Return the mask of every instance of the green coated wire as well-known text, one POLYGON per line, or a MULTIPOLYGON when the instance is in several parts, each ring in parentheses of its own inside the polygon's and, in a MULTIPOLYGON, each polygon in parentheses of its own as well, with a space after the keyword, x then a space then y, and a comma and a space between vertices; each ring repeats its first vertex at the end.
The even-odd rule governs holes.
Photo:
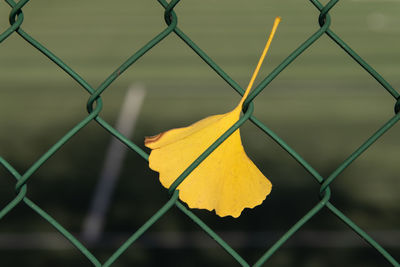
POLYGON ((377 140, 393 126, 400 120, 400 113, 399 113, 393 117, 369 138, 340 165, 324 182, 321 187, 321 191, 323 191, 338 175, 363 153, 377 140))
POLYGON ((397 96, 397 101, 395 105, 394 111, 396 114, 399 113, 400 109, 400 95, 398 98, 397 96))
POLYGON ((294 225, 285 233, 281 236, 281 237, 270 249, 266 251, 254 265, 255 266, 260 266, 266 262, 285 242, 307 222, 323 208, 326 204, 330 197, 330 191, 326 191, 324 198, 307 213, 294 225))
POLYGON ((331 19, 328 12, 340 1, 332 0, 324 5, 317 0, 309 0, 320 12, 318 17, 319 29, 297 48, 254 88, 245 101, 243 108, 244 115, 196 159, 174 182, 169 189, 170 199, 126 241, 103 264, 76 238, 58 222, 27 197, 27 183, 34 173, 67 142, 77 133, 92 121, 96 121, 103 128, 147 161, 149 156, 146 152, 123 135, 100 117, 103 104, 101 97, 102 93, 121 75, 139 59, 173 32, 228 84, 237 92, 243 96, 244 90, 195 43, 177 26, 178 18, 174 10, 180 0, 173 0, 169 2, 162 0, 157 0, 164 9, 164 17, 167 27, 131 56, 102 82, 99 87, 95 89, 59 58, 21 28, 24 18, 22 9, 30 0, 22 0, 17 3, 12 0, 5 0, 11 9, 9 17, 10 27, 0 34, 0 44, 14 33, 18 34, 27 42, 53 62, 90 94, 86 108, 89 114, 62 137, 28 169, 22 176, 4 159, 0 156, 0 164, 17 180, 16 187, 16 195, 5 207, 0 210, 0 220, 14 209, 19 203, 24 203, 50 224, 74 246, 95 266, 110 266, 141 236, 168 211, 175 206, 195 223, 216 242, 242 266, 250 265, 230 246, 198 217, 178 201, 179 192, 177 188, 192 171, 223 142, 244 123, 249 120, 279 145, 311 175, 320 185, 319 197, 320 201, 273 244, 256 262, 253 266, 260 266, 276 253, 282 245, 319 212, 325 207, 329 210, 382 255, 392 265, 398 267, 399 263, 384 248, 330 202, 331 191, 329 185, 356 159, 362 154, 377 140, 400 120, 400 94, 377 72, 360 56, 330 29, 331 19), (343 162, 332 174, 325 178, 321 175, 281 138, 253 115, 254 108, 253 101, 267 86, 299 56, 324 34, 328 36, 389 92, 396 100, 394 108, 396 114, 343 162))
POLYGON ((24 185, 34 172, 35 172, 52 156, 68 141, 81 129, 91 122, 100 112, 102 107, 99 104, 94 112, 90 114, 68 132, 57 142, 45 153, 33 164, 31 166, 18 181, 16 185, 17 192, 23 184, 24 185))
POLYGON ((339 210, 334 206, 330 203, 328 202, 326 205, 327 208, 340 219, 340 220, 346 224, 356 233, 380 253, 381 253, 381 255, 387 259, 389 263, 396 267, 400 267, 400 264, 394 259, 392 255, 388 252, 376 241, 371 237, 356 224, 339 210))
MULTIPOLYGON (((23 193, 21 200, 23 200, 27 206, 33 210, 40 216, 48 222, 61 234, 68 240, 87 258, 96 266, 101 266, 100 262, 97 259, 84 245, 80 242, 68 231, 63 227, 53 218, 47 213, 43 210, 27 197, 25 196, 26 192, 26 184, 21 189, 18 195, 18 201, 20 198, 20 194, 23 193)), ((0 157, 0 162, 6 169, 16 180, 20 180, 22 177, 7 161, 0 157)), ((13 201, 17 200, 16 197, 13 201)), ((8 209, 7 213, 10 211, 8 209)))
POLYGON ((219 236, 208 226, 199 218, 192 212, 185 207, 184 205, 177 201, 176 205, 179 209, 198 225, 224 249, 241 265, 244 266, 249 266, 249 265, 234 249, 230 246, 219 236))
POLYGON ((10 24, 11 24, 9 28, 1 34, 0 35, 0 43, 10 36, 13 32, 19 28, 22 23, 24 19, 23 12, 22 14, 21 8, 29 1, 20 1, 17 6, 15 2, 11 0, 7 0, 6 2, 12 7, 13 7, 12 12, 11 10, 9 18, 10 24), (17 20, 15 20, 14 16, 17 16, 17 20))
POLYGON ((179 194, 178 190, 174 192, 174 193, 168 202, 160 209, 149 219, 145 222, 145 224, 138 229, 127 241, 123 243, 111 257, 104 263, 103 267, 109 266, 118 259, 121 254, 133 243, 141 236, 155 223, 169 210, 173 207, 173 205, 177 202, 179 194))

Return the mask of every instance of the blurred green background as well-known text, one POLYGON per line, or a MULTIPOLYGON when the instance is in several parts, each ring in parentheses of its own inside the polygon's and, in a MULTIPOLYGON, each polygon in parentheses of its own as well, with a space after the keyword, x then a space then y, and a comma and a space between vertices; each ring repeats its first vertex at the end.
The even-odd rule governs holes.
MULTIPOLYGON (((394 99, 368 74, 327 37, 323 36, 274 80, 255 100, 255 115, 282 138, 324 176, 328 176, 348 156, 381 126, 393 116, 394 99)), ((0 45, 0 154, 22 173, 71 128, 87 115, 85 105, 90 95, 58 67, 15 33, 0 45)), ((163 18, 163 8, 155 1, 76 1, 30 1, 23 9, 25 17, 22 28, 59 57, 93 86, 97 86, 126 59, 166 27, 163 18)), ((262 79, 308 37, 318 29, 318 12, 310 2, 297 0, 241 1, 182 0, 175 9, 178 16, 178 26, 242 87, 246 87, 276 15, 281 16, 282 21, 256 83, 262 79)), ((182 127, 209 115, 227 112, 236 105, 240 97, 188 47, 172 33, 124 73, 102 95, 104 106, 101 116, 114 126, 128 88, 135 83, 144 84, 147 93, 131 140, 143 148, 144 137, 177 127, 182 127)), ((252 264, 288 229, 318 202, 319 185, 273 141, 249 122, 242 127, 242 138, 247 153, 274 185, 272 193, 261 206, 244 212, 239 219, 221 218, 212 213, 196 210, 196 214, 229 241, 229 236, 240 237, 232 246, 252 264)), ((332 183, 332 202, 362 228, 370 233, 396 258, 400 259, 400 242, 390 242, 400 231, 399 124, 395 126, 332 183)), ((89 206, 111 136, 93 121, 71 140, 28 180, 28 196, 69 230, 78 235, 89 206)), ((400 32, 400 1, 351 0, 338 3, 331 12, 333 30, 397 89, 400 84, 400 32)), ((184 215, 174 208, 121 256, 113 266, 235 266, 234 260, 210 240, 184 215), (182 246, 167 246, 180 238, 182 246), (199 235, 206 245, 192 237, 199 235), (152 235, 164 237, 154 242, 152 235)), ((90 250, 102 260, 107 259, 118 246, 168 200, 168 194, 158 181, 157 174, 148 169, 146 162, 130 150, 127 155, 109 210, 105 230, 108 235, 124 237, 106 239, 90 250)), ((332 233, 345 233, 350 229, 324 209, 308 223, 267 262, 265 266, 390 266, 377 252, 360 241, 356 234, 348 232, 349 240, 330 242, 321 236, 313 237, 324 245, 310 245, 307 233, 325 232, 332 233)), ((90 266, 89 261, 70 245, 64 249, 41 249, 27 246, 23 249, 0 249, 1 266, 90 266)), ((24 205, 20 205, 0 221, 0 234, 55 232, 50 225, 24 205)), ((0 207, 4 207, 14 196, 15 181, 4 169, 0 169, 0 207)), ((0 32, 8 27, 9 5, 0 1, 0 32)))

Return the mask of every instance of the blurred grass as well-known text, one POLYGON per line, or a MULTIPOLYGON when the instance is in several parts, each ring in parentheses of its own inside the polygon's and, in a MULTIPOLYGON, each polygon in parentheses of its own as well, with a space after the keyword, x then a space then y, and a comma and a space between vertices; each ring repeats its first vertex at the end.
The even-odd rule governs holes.
MULTIPOLYGON (((324 36, 277 77, 255 100, 255 115, 295 149, 323 175, 328 175, 365 140, 393 115, 394 99, 340 49, 324 36)), ((22 28, 53 52, 91 84, 96 87, 129 56, 165 28, 162 8, 154 1, 65 1, 30 1, 23 9, 25 18, 22 28)), ((0 45, 0 154, 22 173, 67 131, 86 115, 85 105, 89 95, 62 71, 14 33, 0 45)), ((245 88, 275 16, 279 15, 283 19, 266 61, 256 82, 260 81, 292 51, 318 28, 316 10, 308 1, 252 1, 250 6, 238 1, 182 0, 175 9, 179 18, 178 26, 232 77, 245 88)), ((133 138, 134 142, 143 148, 143 138, 171 128, 184 126, 208 115, 226 112, 238 102, 239 96, 174 35, 170 35, 136 63, 104 92, 102 117, 112 124, 116 119, 127 88, 133 83, 139 82, 145 85, 148 92, 133 138)), ((79 133, 38 171, 28 182, 28 195, 71 231, 79 231, 88 206, 110 136, 94 122, 79 133)), ((275 144, 248 122, 242 129, 243 142, 249 155, 274 184, 274 190, 262 206, 245 212, 239 220, 221 219, 202 211, 195 212, 215 229, 252 230, 286 230, 318 201, 318 184, 275 144)), ((332 183, 332 201, 365 230, 399 228, 399 126, 398 124, 332 183)), ((392 84, 396 88, 400 85, 399 22, 400 1, 347 1, 339 3, 331 12, 332 29, 392 84)), ((148 170, 146 162, 130 151, 114 197, 106 230, 133 232, 167 200, 168 196, 157 180, 157 174, 148 170)), ((1 231, 51 231, 50 227, 27 208, 20 206, 0 222, 1 231)), ((308 258, 298 251, 286 249, 272 258, 271 265, 298 266, 339 266, 321 255, 328 254, 323 248, 317 256, 308 258), (282 254, 290 258, 286 263, 280 261, 282 254)), ((175 211, 154 226, 152 230, 198 230, 183 215, 175 211)), ((306 228, 343 229, 343 225, 326 211, 313 218, 306 228)), ((4 206, 14 195, 14 180, 1 169, 0 206, 4 206)), ((7 27, 9 7, 0 1, 0 31, 7 27)), ((146 256, 137 256, 138 262, 157 264, 146 256)), ((214 258, 230 259, 220 249, 214 258)), ((245 252, 249 259, 256 259, 261 253, 257 253, 245 252)), ((366 261, 351 261, 351 266, 365 266, 366 261)), ((364 255, 373 250, 361 249, 364 255)), ((341 263, 349 264, 343 255, 341 263)), ((77 261, 70 265, 85 264, 77 261)))

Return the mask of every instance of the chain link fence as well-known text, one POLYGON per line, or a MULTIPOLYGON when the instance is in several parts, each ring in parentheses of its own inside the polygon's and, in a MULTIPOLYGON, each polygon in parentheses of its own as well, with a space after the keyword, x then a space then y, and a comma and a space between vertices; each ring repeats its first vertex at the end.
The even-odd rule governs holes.
POLYGON ((385 133, 391 129, 400 119, 400 94, 391 85, 336 34, 330 28, 331 20, 329 12, 337 4, 339 0, 331 0, 325 5, 317 0, 309 0, 319 13, 318 21, 320 28, 290 54, 267 76, 255 87, 246 100, 243 106, 243 116, 179 176, 173 186, 169 189, 170 199, 103 263, 98 258, 59 222, 52 217, 44 210, 27 197, 27 187, 33 174, 51 157, 59 151, 61 147, 92 121, 96 122, 130 149, 147 161, 149 156, 142 148, 134 143, 111 126, 101 115, 103 104, 102 95, 119 76, 149 51, 171 35, 176 35, 189 47, 219 76, 238 93, 242 95, 245 91, 195 43, 178 26, 178 17, 174 10, 180 0, 173 0, 169 3, 164 0, 157 0, 164 10, 165 29, 157 35, 131 56, 96 88, 93 87, 75 71, 28 33, 23 30, 22 26, 24 19, 23 8, 30 0, 22 0, 18 2, 11 0, 5 0, 11 9, 9 16, 10 26, 0 36, 0 42, 6 42, 8 37, 17 35, 34 47, 77 82, 90 95, 86 107, 88 115, 71 129, 45 153, 24 173, 19 173, 14 166, 0 156, 0 163, 16 180, 16 195, 0 212, 0 219, 3 220, 6 215, 20 204, 24 204, 42 217, 70 242, 95 266, 110 266, 141 236, 156 222, 165 214, 172 209, 176 208, 186 215, 205 232, 242 266, 260 266, 266 263, 273 254, 306 223, 322 210, 329 210, 333 216, 337 216, 351 229, 382 255, 382 260, 387 262, 394 266, 400 266, 397 260, 367 233, 351 220, 330 201, 332 193, 330 187, 337 177, 385 133), (181 182, 208 156, 227 138, 247 121, 254 124, 268 137, 272 139, 278 144, 310 174, 320 186, 319 195, 320 201, 275 242, 255 263, 249 263, 224 240, 197 216, 178 200, 179 193, 176 189, 181 182), (308 49, 323 35, 328 36, 334 43, 342 49, 380 84, 394 99, 394 115, 345 160, 328 176, 324 177, 282 139, 253 115, 254 107, 253 100, 283 71, 300 55, 308 49))

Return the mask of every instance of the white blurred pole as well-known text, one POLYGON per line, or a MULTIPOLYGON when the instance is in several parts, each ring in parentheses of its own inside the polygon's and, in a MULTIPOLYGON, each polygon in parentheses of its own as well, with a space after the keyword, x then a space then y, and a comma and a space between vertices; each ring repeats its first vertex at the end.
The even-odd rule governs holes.
MULTIPOLYGON (((105 224, 106 214, 108 210, 113 192, 118 179, 127 150, 127 147, 116 138, 112 137, 110 144, 107 150, 106 155, 97 185, 96 186, 89 211, 84 221, 82 229, 82 236, 85 241, 92 244, 96 242, 101 238, 105 224)), ((143 86, 134 84, 129 88, 116 123, 115 128, 125 136, 131 138, 140 110, 143 101, 145 96, 145 90, 143 86)))

